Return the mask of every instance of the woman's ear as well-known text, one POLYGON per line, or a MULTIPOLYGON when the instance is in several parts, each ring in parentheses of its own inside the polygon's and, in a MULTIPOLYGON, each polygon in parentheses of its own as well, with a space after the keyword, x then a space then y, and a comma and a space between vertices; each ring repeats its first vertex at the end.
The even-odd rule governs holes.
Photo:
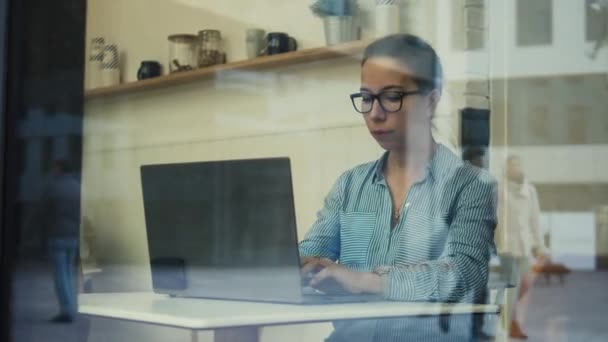
POLYGON ((428 113, 430 120, 434 119, 435 112, 438 105, 439 99, 440 101, 441 95, 440 90, 436 89, 432 89, 434 90, 429 91, 425 97, 426 101, 426 105, 428 109, 428 113))
POLYGON ((437 107, 441 97, 441 91, 437 89, 434 89, 430 91, 428 95, 429 105, 431 112, 434 113, 437 107))

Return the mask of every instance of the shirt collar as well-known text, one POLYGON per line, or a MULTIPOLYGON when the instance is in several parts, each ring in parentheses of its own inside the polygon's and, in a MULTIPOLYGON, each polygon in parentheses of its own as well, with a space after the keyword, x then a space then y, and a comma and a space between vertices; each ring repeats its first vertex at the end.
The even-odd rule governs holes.
MULTIPOLYGON (((422 180, 426 180, 429 176, 434 181, 439 174, 439 169, 442 162, 445 156, 445 152, 444 150, 446 147, 441 144, 437 143, 437 147, 434 154, 430 161, 426 167, 425 174, 422 180)), ((385 179, 383 171, 388 157, 388 151, 385 151, 379 159, 375 162, 374 169, 374 174, 372 180, 373 184, 381 184, 386 185, 385 179)))

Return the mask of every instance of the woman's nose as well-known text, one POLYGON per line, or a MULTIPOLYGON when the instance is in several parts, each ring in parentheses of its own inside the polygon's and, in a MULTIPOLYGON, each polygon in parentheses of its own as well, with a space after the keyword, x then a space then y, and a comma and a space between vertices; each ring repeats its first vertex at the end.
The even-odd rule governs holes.
POLYGON ((372 107, 371 110, 369 114, 371 119, 376 121, 380 121, 385 120, 386 116, 385 112, 380 104, 378 99, 374 99, 376 100, 372 103, 372 107))

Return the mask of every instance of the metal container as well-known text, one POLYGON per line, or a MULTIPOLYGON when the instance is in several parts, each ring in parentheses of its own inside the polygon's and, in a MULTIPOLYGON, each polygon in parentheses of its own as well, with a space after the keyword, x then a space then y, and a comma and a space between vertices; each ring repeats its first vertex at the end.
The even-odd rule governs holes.
POLYGON ((323 17, 325 36, 327 45, 333 45, 345 42, 356 40, 357 36, 355 26, 354 17, 350 16, 329 16, 324 18, 323 17))

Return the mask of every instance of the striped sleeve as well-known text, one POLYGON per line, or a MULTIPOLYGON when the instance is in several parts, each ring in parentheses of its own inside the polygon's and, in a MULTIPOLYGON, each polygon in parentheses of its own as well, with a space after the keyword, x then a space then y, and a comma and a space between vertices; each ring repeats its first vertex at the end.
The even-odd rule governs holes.
POLYGON ((483 291, 487 283, 490 252, 493 245, 493 236, 496 223, 495 205, 496 201, 495 182, 487 179, 483 180, 476 178, 463 189, 456 203, 453 220, 450 226, 445 250, 438 259, 412 265, 393 267, 389 273, 384 277, 384 289, 386 298, 394 300, 421 301, 471 301, 483 291))
POLYGON ((340 225, 339 214, 343 199, 343 183, 344 175, 341 175, 335 183, 325 199, 323 208, 317 214, 317 219, 299 245, 299 252, 302 257, 307 256, 313 256, 325 258, 335 261, 339 259, 340 255, 340 225))

